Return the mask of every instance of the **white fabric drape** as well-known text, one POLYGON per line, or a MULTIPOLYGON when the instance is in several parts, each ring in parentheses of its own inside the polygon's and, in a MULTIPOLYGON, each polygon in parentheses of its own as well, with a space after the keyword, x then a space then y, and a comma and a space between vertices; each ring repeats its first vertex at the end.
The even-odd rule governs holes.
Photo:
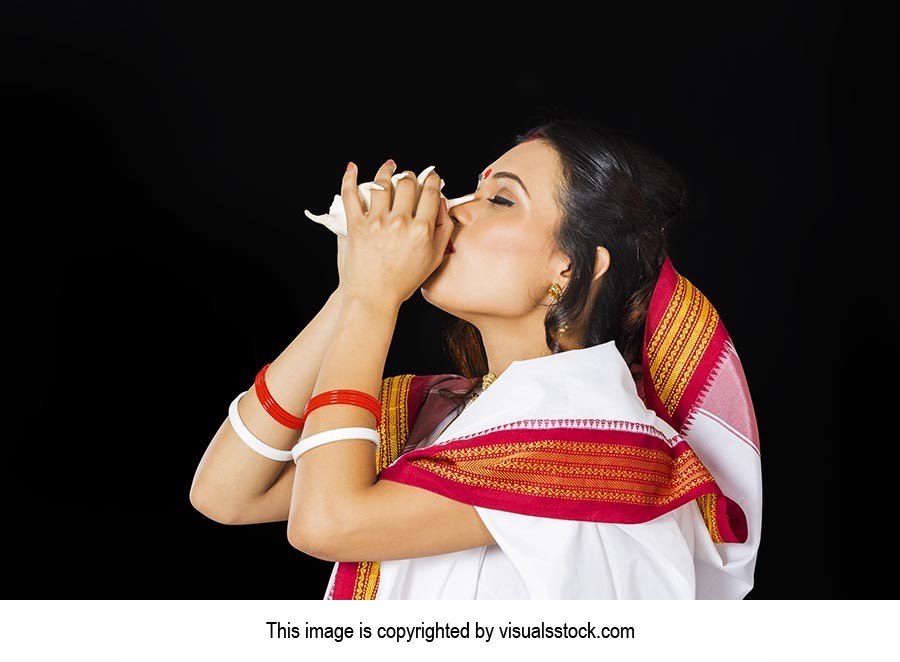
MULTIPOLYGON (((377 599, 646 599, 742 598, 752 588, 759 524, 759 503, 741 501, 753 533, 747 543, 713 544, 695 500, 642 524, 614 524, 546 518, 474 506, 497 544, 447 554, 382 562, 377 599)), ((439 444, 501 424, 528 419, 609 419, 649 424, 671 438, 676 432, 644 405, 636 390, 631 373, 613 342, 512 363, 457 419, 452 411, 418 447, 439 444)), ((733 459, 726 463, 730 471, 745 471, 744 484, 758 482, 758 456, 733 459)), ((715 467, 707 467, 723 487, 737 482, 734 476, 718 476, 715 467)), ((733 433, 723 426, 711 432, 718 438, 733 433)), ((716 425, 710 417, 695 425, 716 425)))

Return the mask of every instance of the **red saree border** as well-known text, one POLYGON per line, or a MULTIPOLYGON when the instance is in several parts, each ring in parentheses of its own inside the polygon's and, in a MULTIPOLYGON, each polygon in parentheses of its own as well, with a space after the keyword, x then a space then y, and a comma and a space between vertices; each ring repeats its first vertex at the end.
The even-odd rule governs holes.
POLYGON ((682 437, 667 439, 656 430, 650 434, 643 425, 621 421, 545 420, 536 426, 523 422, 499 426, 489 431, 407 452, 380 474, 379 478, 416 486, 471 505, 541 517, 633 525, 649 521, 701 496, 714 495, 700 506, 712 537, 723 542, 743 542, 746 538, 746 521, 740 508, 724 496, 710 473, 682 437))
POLYGON ((676 271, 670 259, 666 257, 650 303, 645 328, 643 359, 643 375, 651 377, 643 380, 644 397, 646 404, 678 431, 682 431, 693 416, 711 382, 726 356, 730 338, 716 310, 699 289, 676 271))

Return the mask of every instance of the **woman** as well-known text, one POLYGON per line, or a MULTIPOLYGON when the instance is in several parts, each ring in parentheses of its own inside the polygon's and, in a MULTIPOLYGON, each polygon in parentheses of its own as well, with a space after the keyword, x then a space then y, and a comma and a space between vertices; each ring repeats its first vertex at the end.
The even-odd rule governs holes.
POLYGON ((390 182, 396 166, 389 160, 378 170, 368 207, 359 195, 357 169, 351 162, 341 184, 348 236, 338 238, 339 286, 309 325, 255 380, 253 396, 238 396, 199 464, 191 491, 193 506, 218 522, 244 523, 286 520, 290 543, 307 554, 336 561, 325 598, 741 598, 751 589, 760 531, 761 481, 756 423, 741 365, 714 308, 666 257, 665 229, 681 210, 685 192, 676 175, 657 157, 611 132, 578 122, 562 121, 533 130, 482 172, 472 200, 447 211, 436 172, 430 173, 420 191, 412 175, 390 182), (449 340, 460 375, 382 375, 400 305, 419 288, 426 300, 458 318, 449 340))

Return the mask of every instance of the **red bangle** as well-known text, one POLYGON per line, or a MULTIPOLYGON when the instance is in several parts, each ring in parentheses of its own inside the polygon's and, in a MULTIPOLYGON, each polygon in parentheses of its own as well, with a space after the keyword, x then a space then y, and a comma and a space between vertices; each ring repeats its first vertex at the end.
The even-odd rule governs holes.
POLYGON ((358 406, 368 409, 374 414, 376 421, 376 427, 380 427, 381 413, 381 406, 378 400, 369 394, 358 390, 348 389, 339 389, 322 392, 313 397, 307 404, 303 414, 304 419, 314 410, 322 406, 333 404, 346 404, 358 406))
POLYGON ((256 376, 254 384, 256 394, 262 406, 269 415, 278 422, 289 428, 299 430, 303 429, 305 416, 301 418, 296 417, 281 407, 274 399, 268 389, 265 380, 265 374, 267 369, 271 363, 263 366, 256 376))

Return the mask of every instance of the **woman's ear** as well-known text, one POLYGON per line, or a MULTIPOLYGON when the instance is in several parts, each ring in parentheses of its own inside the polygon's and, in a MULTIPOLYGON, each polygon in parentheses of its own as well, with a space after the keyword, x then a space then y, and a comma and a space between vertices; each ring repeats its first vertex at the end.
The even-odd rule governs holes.
POLYGON ((553 282, 557 282, 564 291, 567 287, 572 275, 571 263, 568 260, 563 263, 557 272, 557 276, 553 282))
POLYGON ((592 282, 596 281, 604 275, 610 266, 610 255, 608 249, 602 246, 597 246, 593 280, 592 282))
POLYGON ((557 282, 564 289, 572 275, 572 263, 570 258, 564 253, 558 249, 546 264, 549 270, 548 275, 552 282, 557 282))

